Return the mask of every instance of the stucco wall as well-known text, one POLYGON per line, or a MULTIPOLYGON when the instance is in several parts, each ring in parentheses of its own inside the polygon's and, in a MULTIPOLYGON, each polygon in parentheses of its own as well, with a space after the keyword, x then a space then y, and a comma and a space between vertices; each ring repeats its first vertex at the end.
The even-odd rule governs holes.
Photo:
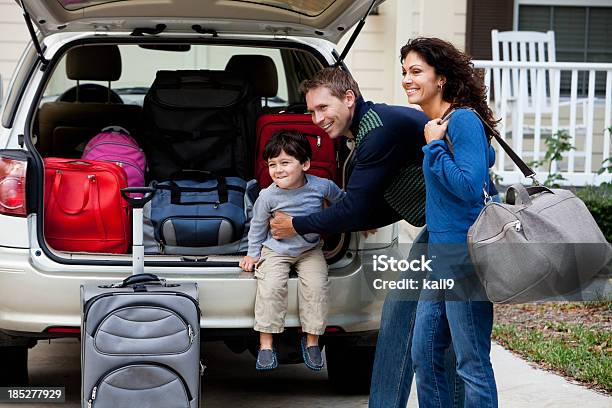
MULTIPOLYGON (((462 50, 465 46, 465 36, 467 0, 438 0, 434 2, 423 0, 388 0, 379 7, 379 14, 368 17, 364 28, 346 59, 346 63, 357 80, 366 99, 393 104, 405 104, 406 99, 400 84, 400 73, 399 50, 409 39, 418 36, 436 36, 452 42, 462 50)), ((343 37, 338 46, 338 51, 342 50, 352 31, 343 37)))
POLYGON ((21 9, 14 0, 0 0, 0 73, 2 80, 3 95, 6 95, 6 91, 11 77, 20 56, 30 38, 21 13, 21 9))

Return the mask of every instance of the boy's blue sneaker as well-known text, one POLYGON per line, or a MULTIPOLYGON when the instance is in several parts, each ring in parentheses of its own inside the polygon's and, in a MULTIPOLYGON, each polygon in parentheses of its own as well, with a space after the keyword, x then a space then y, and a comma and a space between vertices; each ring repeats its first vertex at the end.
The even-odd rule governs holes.
POLYGON ((255 365, 256 370, 262 371, 271 370, 277 368, 278 364, 277 356, 275 350, 271 349, 260 349, 258 353, 256 363, 256 367, 255 365))
POLYGON ((306 337, 302 337, 301 342, 301 347, 303 359, 306 366, 312 370, 319 371, 323 368, 324 364, 321 352, 319 346, 307 346, 306 337))

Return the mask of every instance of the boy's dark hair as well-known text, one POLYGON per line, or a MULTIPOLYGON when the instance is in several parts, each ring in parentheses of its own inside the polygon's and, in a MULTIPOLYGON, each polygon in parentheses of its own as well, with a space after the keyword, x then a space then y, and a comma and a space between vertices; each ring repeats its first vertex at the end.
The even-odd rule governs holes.
POLYGON ((295 130, 281 129, 273 134, 266 144, 263 153, 263 159, 267 162, 269 159, 277 157, 284 151, 288 155, 294 157, 302 164, 304 163, 312 157, 312 151, 309 143, 305 135, 295 130))

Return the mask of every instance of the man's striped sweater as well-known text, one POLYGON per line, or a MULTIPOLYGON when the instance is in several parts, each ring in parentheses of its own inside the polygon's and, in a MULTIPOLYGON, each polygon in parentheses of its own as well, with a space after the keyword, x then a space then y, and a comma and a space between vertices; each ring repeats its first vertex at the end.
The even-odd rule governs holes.
POLYGON ((428 118, 421 112, 412 108, 367 102, 358 97, 350 129, 356 140, 355 162, 346 187, 346 194, 343 200, 320 212, 305 216, 293 218, 293 225, 298 234, 313 233, 326 234, 369 229, 385 226, 402 218, 416 225, 424 225, 424 189, 422 171, 422 162, 423 154, 421 148, 424 144, 423 130, 428 118))

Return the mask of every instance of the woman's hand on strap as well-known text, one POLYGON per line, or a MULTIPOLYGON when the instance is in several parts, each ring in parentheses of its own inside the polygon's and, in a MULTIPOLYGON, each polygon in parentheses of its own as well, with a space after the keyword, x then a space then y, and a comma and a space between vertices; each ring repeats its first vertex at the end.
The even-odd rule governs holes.
POLYGON ((446 133, 448 125, 448 121, 441 123, 440 117, 435 119, 431 120, 425 125, 424 132, 426 143, 428 144, 436 140, 442 140, 446 133))

